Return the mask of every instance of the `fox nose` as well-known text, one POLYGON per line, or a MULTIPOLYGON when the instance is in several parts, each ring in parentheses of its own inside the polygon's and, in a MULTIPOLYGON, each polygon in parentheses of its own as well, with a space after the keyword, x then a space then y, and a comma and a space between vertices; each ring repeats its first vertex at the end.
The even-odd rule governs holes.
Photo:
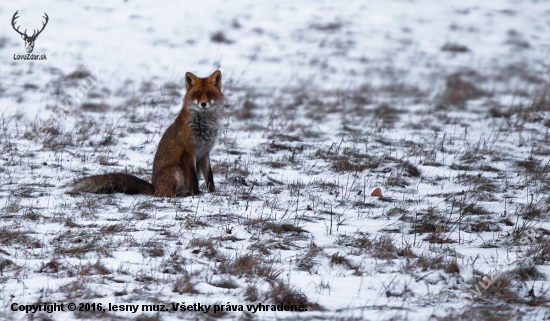
POLYGON ((202 102, 201 105, 203 108, 207 106, 207 103, 206 102, 202 102))

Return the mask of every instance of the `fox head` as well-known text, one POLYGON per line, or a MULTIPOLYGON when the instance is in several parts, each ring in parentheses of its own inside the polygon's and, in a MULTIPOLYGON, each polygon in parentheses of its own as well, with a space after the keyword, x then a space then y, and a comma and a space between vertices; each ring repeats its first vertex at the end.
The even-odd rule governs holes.
POLYGON ((206 78, 199 78, 190 72, 185 73, 185 80, 187 92, 184 99, 184 104, 190 109, 196 111, 205 111, 213 109, 219 109, 223 104, 223 95, 221 91, 221 76, 222 78, 221 71, 217 70, 206 78))

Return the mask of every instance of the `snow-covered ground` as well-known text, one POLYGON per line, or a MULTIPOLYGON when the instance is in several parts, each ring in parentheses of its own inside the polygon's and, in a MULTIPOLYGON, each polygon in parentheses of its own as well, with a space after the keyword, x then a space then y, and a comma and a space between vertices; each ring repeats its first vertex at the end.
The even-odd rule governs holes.
POLYGON ((248 320, 301 319, 354 320, 541 320, 550 318, 550 196, 550 9, 545 1, 199 1, 112 1, 95 4, 84 1, 4 1, 0 6, 0 319, 14 320, 132 319, 139 320, 203 320, 214 318, 248 320), (220 68, 227 105, 222 133, 212 156, 217 192, 196 197, 167 199, 147 196, 73 194, 70 185, 85 175, 125 171, 149 180, 154 153, 161 135, 177 115, 185 92, 182 78, 187 70, 204 77, 220 68), (32 54, 47 56, 47 60, 14 60, 14 56, 26 54, 23 40, 9 25, 16 10, 20 30, 40 28, 45 11, 50 19, 37 41, 32 54), (66 311, 28 315, 16 306, 61 303, 66 311), (257 311, 259 304, 290 304, 308 311, 257 311), (183 311, 179 306, 199 303, 210 311, 183 311), (89 303, 82 311, 68 312, 68 303, 89 303), (135 305, 137 312, 115 311, 115 306, 135 305), (142 311, 148 306, 166 305, 166 312, 142 311), (383 197, 370 196, 377 187, 383 197))

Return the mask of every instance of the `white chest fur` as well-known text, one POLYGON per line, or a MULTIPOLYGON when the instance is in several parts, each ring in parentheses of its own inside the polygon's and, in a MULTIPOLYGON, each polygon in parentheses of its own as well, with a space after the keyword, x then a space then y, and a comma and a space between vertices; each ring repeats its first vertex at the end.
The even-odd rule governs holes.
POLYGON ((198 159, 203 158, 213 147, 219 134, 221 114, 219 108, 212 108, 211 110, 195 111, 190 112, 189 124, 193 130, 193 135, 192 142, 194 146, 194 150, 195 158, 198 159))

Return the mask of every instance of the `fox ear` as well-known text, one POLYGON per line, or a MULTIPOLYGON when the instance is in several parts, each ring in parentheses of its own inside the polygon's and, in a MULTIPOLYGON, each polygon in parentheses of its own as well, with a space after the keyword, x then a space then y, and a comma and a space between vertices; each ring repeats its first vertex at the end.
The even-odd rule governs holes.
POLYGON ((218 70, 217 70, 211 74, 208 78, 209 83, 210 82, 216 87, 221 90, 221 83, 222 75, 220 71, 218 70))
POLYGON ((197 76, 196 76, 190 72, 186 72, 185 77, 186 89, 188 90, 195 85, 196 85, 198 78, 197 76))

